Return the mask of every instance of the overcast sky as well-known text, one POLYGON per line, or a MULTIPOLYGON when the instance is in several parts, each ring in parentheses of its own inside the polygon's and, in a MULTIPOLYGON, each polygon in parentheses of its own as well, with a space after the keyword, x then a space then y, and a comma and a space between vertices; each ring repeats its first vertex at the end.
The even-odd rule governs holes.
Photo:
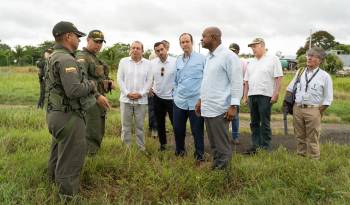
MULTIPOLYGON (((241 52, 245 53, 252 52, 246 45, 256 37, 263 37, 270 52, 282 51, 285 55, 290 54, 294 55, 297 49, 304 44, 310 31, 325 30, 331 33, 341 43, 350 44, 350 0, 246 0, 242 1, 226 0, 123 0, 69 0, 65 1, 55 0, 12 0, 0 3, 0 40, 12 46, 18 45, 36 45, 46 40, 53 40, 52 29, 56 23, 63 20, 73 22, 79 30, 87 33, 93 29, 99 29, 103 31, 107 42, 105 46, 110 46, 117 42, 130 43, 134 40, 139 40, 143 42, 146 48, 152 48, 155 41, 166 39, 171 43, 170 52, 176 54, 181 52, 178 42, 178 36, 185 31, 193 34, 197 52, 203 29, 209 26, 218 26, 222 31, 223 44, 227 46, 232 42, 238 43, 241 47, 241 52)), ((86 39, 82 37, 81 46, 86 45, 86 39)), ((201 47, 201 52, 205 54, 206 50, 201 47)))

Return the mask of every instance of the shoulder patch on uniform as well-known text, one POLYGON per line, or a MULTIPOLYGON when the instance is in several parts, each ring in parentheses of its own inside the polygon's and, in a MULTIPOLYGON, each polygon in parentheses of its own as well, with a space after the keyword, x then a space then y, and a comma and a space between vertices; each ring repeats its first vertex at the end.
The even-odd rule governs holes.
POLYGON ((65 68, 65 71, 66 73, 77 72, 77 69, 74 67, 68 67, 70 68, 65 68))
POLYGON ((84 63, 85 61, 85 59, 81 59, 83 58, 76 60, 80 63, 84 63))

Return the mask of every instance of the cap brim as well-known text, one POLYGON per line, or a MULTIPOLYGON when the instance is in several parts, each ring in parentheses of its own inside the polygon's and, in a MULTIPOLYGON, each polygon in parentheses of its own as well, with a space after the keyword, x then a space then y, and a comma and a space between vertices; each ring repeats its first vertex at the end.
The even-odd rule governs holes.
POLYGON ((105 44, 106 42, 104 39, 100 38, 91 38, 95 41, 103 41, 105 44))
POLYGON ((79 37, 83 37, 87 35, 86 34, 82 32, 78 31, 75 31, 77 32, 73 32, 79 37))
POLYGON ((261 43, 259 42, 253 42, 249 44, 248 43, 248 47, 252 47, 250 46, 261 43))

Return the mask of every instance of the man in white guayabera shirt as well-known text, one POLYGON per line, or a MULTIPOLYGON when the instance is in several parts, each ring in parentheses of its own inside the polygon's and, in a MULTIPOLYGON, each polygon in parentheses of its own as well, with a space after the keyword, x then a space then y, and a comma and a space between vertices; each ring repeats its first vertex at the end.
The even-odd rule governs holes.
POLYGON ((173 124, 173 91, 174 83, 176 75, 176 67, 175 69, 176 58, 169 56, 166 44, 162 41, 154 44, 154 49, 157 57, 151 61, 152 68, 153 84, 150 94, 153 98, 155 115, 157 122, 157 129, 159 138, 160 146, 159 150, 163 152, 166 148, 167 141, 165 124, 166 120, 166 114, 168 114, 171 124, 173 124))
POLYGON ((121 59, 118 67, 117 80, 120 90, 121 88, 120 99, 120 106, 122 130, 121 137, 123 142, 129 146, 131 143, 132 127, 133 123, 135 125, 136 143, 143 152, 145 149, 145 144, 143 128, 144 126, 144 120, 147 109, 147 104, 148 102, 147 97, 152 81, 151 65, 150 61, 142 57, 143 51, 143 44, 139 41, 135 41, 131 44, 130 51, 130 57, 126 57, 121 59))

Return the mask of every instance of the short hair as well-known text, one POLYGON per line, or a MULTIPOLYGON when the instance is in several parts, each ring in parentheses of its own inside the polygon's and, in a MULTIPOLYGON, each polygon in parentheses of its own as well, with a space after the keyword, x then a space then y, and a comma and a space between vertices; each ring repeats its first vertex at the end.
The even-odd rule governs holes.
POLYGON ((312 55, 317 57, 318 58, 322 61, 323 61, 327 54, 326 53, 324 49, 320 47, 312 47, 312 48, 308 50, 306 54, 308 55, 312 55))
POLYGON ((64 39, 64 35, 66 34, 62 34, 58 36, 53 37, 55 38, 55 42, 58 43, 62 43, 64 39))
POLYGON ((131 45, 135 43, 137 43, 141 45, 141 49, 144 50, 144 48, 142 42, 141 42, 137 40, 135 41, 133 41, 131 45))
POLYGON ((189 33, 182 33, 179 37, 179 42, 181 38, 181 37, 185 35, 189 35, 190 37, 191 43, 193 43, 193 38, 191 34, 189 33))
POLYGON ((154 49, 160 45, 164 45, 162 46, 166 47, 165 43, 162 41, 160 42, 156 42, 154 45, 154 49))

